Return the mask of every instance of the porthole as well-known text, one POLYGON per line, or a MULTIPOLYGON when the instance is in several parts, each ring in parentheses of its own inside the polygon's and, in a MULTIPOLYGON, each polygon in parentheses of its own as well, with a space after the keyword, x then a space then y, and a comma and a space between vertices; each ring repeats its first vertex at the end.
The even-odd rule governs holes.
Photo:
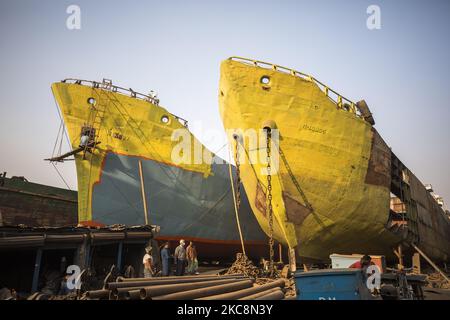
POLYGON ((169 117, 167 115, 163 115, 161 118, 161 122, 165 124, 168 124, 169 122, 169 117))
POLYGON ((92 97, 89 97, 87 100, 88 104, 92 105, 93 106, 97 105, 96 104, 96 99, 92 97))
POLYGON ((260 80, 261 84, 266 85, 268 85, 270 82, 270 77, 268 76, 262 76, 260 80))

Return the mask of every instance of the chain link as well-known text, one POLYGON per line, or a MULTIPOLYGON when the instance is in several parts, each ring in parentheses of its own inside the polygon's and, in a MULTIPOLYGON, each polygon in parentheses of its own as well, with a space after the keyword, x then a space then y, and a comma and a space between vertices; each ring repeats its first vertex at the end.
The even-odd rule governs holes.
POLYGON ((235 139, 236 145, 235 150, 236 168, 237 182, 236 191, 236 201, 238 210, 239 210, 241 201, 240 185, 241 185, 240 169, 239 152, 239 146, 238 139, 236 136, 235 139))
POLYGON ((271 133, 270 129, 266 129, 267 137, 266 143, 267 157, 267 191, 268 189, 267 195, 268 203, 267 210, 268 208, 269 228, 269 270, 271 277, 274 273, 274 250, 273 245, 274 247, 273 230, 273 214, 272 199, 271 166, 271 133))

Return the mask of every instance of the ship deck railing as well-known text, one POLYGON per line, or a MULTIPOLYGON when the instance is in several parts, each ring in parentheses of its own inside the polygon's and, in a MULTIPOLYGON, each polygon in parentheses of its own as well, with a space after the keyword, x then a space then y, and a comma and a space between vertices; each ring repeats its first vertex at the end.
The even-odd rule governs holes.
MULTIPOLYGON (((113 85, 111 80, 105 79, 101 82, 94 81, 81 79, 71 78, 67 78, 61 81, 63 83, 71 83, 81 85, 90 86, 93 88, 105 90, 120 94, 129 96, 133 98, 149 102, 155 105, 159 105, 159 99, 133 90, 132 88, 125 88, 115 85, 113 85)), ((186 127, 188 126, 188 121, 174 114, 169 113, 179 121, 186 127)))
POLYGON ((340 94, 312 76, 293 69, 263 61, 256 60, 237 56, 233 56, 228 59, 241 62, 249 64, 258 67, 270 69, 288 74, 299 77, 303 79, 314 83, 318 85, 318 86, 332 102, 336 104, 339 109, 345 110, 352 113, 358 117, 363 119, 362 113, 354 102, 340 94))

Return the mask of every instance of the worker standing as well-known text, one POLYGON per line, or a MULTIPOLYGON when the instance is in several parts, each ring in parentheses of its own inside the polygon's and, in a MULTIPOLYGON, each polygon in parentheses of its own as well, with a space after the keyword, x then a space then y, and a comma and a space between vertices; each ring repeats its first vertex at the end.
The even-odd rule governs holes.
POLYGON ((185 242, 182 238, 179 245, 175 250, 174 256, 176 267, 176 276, 180 276, 184 275, 186 259, 186 255, 185 242))
POLYGON ((371 258, 369 255, 365 255, 361 257, 360 261, 358 261, 349 266, 349 268, 353 268, 365 270, 371 265, 375 265, 374 264, 371 260, 371 258))
POLYGON ((153 276, 153 265, 152 248, 150 247, 146 247, 145 249, 146 253, 143 258, 144 272, 144 276, 145 278, 149 278, 153 276))
POLYGON ((188 268, 188 273, 191 274, 198 274, 197 270, 198 268, 197 251, 195 246, 192 240, 186 250, 187 251, 186 256, 187 254, 188 268))
POLYGON ((163 249, 161 251, 162 272, 162 276, 169 276, 170 272, 170 256, 169 243, 167 242, 163 245, 163 249))
POLYGON ((80 144, 79 146, 82 147, 87 147, 90 139, 90 137, 87 132, 84 132, 82 136, 81 135, 80 144))
POLYGON ((349 266, 349 268, 352 268, 361 269, 361 272, 363 276, 363 280, 366 281, 368 277, 367 270, 367 268, 371 265, 375 265, 371 260, 371 256, 367 255, 363 255, 365 256, 361 257, 360 261, 358 261, 349 266))

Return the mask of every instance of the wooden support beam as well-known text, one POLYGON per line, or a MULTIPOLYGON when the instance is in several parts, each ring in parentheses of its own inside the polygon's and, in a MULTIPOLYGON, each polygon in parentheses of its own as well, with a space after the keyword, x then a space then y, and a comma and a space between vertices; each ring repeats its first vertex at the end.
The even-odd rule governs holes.
POLYGON ((417 274, 421 274, 420 256, 420 254, 416 252, 416 253, 413 254, 412 261, 413 269, 413 273, 417 274))
POLYGON ((283 264, 282 255, 282 247, 281 243, 278 243, 279 255, 279 263, 282 264, 283 264))
MULTIPOLYGON (((67 158, 70 156, 77 154, 85 150, 86 148, 83 146, 78 148, 64 154, 56 157, 45 159, 44 160, 52 162, 62 162, 67 158)), ((88 152, 90 147, 91 148, 95 147, 102 142, 97 142, 88 146, 88 152)))
POLYGON ((416 251, 433 267, 436 271, 440 273, 447 282, 448 283, 450 283, 450 280, 446 275, 438 266, 434 264, 432 260, 421 251, 415 244, 411 244, 416 251))
POLYGON ((399 243, 397 250, 394 247, 393 251, 394 253, 398 259, 398 269, 401 270, 404 268, 403 259, 402 249, 402 245, 400 244, 399 243))
POLYGON ((145 225, 148 225, 148 215, 146 198, 145 189, 144 178, 143 174, 142 163, 140 159, 138 162, 139 168, 140 180, 141 184, 141 188, 142 198, 144 210, 144 217, 145 225))

